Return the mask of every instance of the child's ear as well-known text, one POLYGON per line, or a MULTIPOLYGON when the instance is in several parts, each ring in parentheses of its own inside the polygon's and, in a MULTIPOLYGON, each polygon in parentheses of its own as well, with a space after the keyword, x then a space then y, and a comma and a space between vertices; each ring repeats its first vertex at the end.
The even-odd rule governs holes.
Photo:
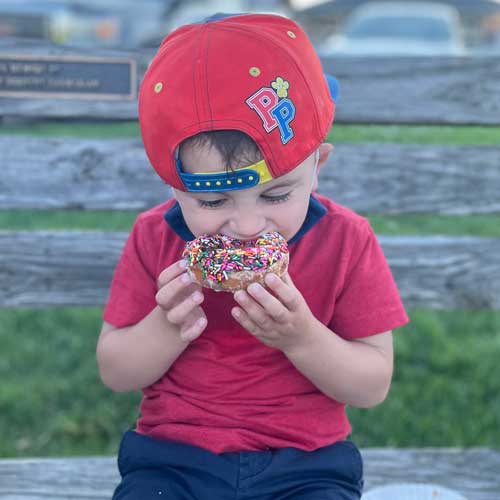
POLYGON ((319 155, 318 162, 316 168, 313 181, 312 191, 316 191, 318 184, 318 179, 319 171, 322 166, 326 164, 330 155, 334 149, 333 145, 329 143, 323 143, 318 147, 319 155))
POLYGON ((322 143, 319 148, 319 153, 318 170, 326 163, 330 155, 333 151, 334 150, 334 146, 332 144, 328 143, 322 143))

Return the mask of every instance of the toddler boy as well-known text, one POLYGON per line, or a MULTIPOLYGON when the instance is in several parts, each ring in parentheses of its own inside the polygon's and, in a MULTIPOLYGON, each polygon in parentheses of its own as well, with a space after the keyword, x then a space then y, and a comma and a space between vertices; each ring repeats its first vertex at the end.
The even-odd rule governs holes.
POLYGON ((276 15, 220 15, 204 22, 181 27, 163 41, 142 82, 139 100, 139 118, 146 153, 158 174, 173 190, 173 198, 138 216, 115 271, 96 353, 102 381, 116 391, 143 390, 141 413, 135 429, 124 434, 117 459, 122 477, 114 499, 170 498, 175 499, 359 499, 362 491, 362 461, 358 449, 348 438, 351 431, 344 406, 371 407, 383 401, 389 389, 393 369, 392 330, 408 321, 385 257, 367 220, 315 192, 318 174, 333 148, 324 142, 333 121, 337 88, 334 79, 324 76, 321 65, 304 31, 293 21, 276 15), (269 231, 280 231, 289 242, 290 264, 286 276, 267 275, 265 287, 255 284, 233 294, 203 289, 189 278, 181 257, 185 242, 208 232, 249 241, 269 231))

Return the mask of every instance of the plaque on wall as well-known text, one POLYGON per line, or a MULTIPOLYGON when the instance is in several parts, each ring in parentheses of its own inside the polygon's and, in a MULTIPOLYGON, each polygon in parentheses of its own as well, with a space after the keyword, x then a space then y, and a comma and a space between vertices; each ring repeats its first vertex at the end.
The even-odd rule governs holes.
POLYGON ((0 97, 21 98, 56 98, 106 100, 131 100, 137 98, 137 72, 135 60, 115 57, 58 56, 42 56, 8 55, 0 54, 0 97))

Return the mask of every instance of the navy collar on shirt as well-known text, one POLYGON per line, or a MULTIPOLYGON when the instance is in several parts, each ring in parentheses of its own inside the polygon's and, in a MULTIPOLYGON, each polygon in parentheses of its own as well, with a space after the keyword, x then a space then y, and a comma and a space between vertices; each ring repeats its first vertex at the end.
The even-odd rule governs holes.
MULTIPOLYGON (((304 222, 298 232, 289 240, 289 244, 295 243, 297 241, 308 231, 327 213, 327 209, 318 199, 311 195, 310 198, 308 210, 304 222)), ((190 230, 185 221, 179 204, 176 202, 170 209, 165 212, 164 218, 169 225, 176 233, 180 237, 185 241, 189 241, 195 239, 195 237, 190 230)))

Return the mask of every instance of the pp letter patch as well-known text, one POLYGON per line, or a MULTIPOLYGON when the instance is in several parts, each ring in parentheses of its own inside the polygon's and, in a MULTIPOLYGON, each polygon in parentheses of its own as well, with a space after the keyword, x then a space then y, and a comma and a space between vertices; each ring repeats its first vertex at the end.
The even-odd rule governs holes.
POLYGON ((295 116, 295 107, 292 101, 288 97, 289 82, 285 81, 282 77, 278 77, 271 83, 271 87, 263 87, 246 100, 247 105, 257 112, 261 119, 265 130, 269 133, 277 127, 279 128, 282 142, 285 145, 293 136, 293 131, 290 125, 295 116))

